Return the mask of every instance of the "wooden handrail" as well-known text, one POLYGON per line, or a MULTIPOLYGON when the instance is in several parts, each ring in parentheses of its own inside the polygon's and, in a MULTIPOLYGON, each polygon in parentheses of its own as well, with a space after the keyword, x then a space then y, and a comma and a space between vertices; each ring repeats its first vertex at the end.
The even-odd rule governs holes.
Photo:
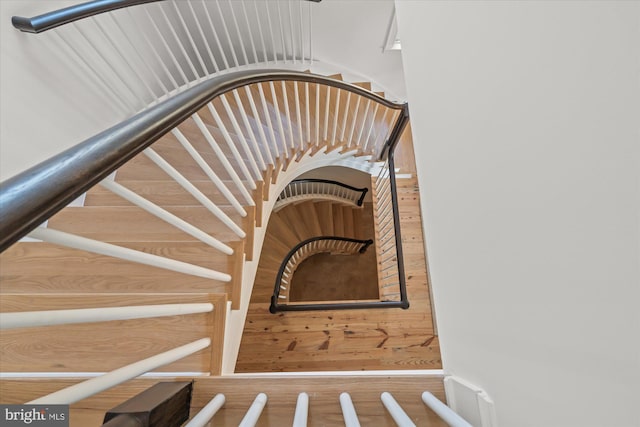
MULTIPOLYGON (((12 16, 12 23, 15 28, 23 32, 34 33, 39 33, 76 21, 89 17, 123 8, 163 0, 94 0, 39 15, 31 18, 16 16, 12 16)), ((307 0, 314 2, 319 2, 322 0, 307 0)))
POLYGON ((218 96, 244 86, 271 81, 295 81, 321 84, 349 91, 393 109, 404 109, 406 104, 398 104, 387 100, 363 88, 341 81, 309 73, 277 70, 246 70, 214 77, 188 89, 154 106, 11 178, 0 184, 0 207, 2 211, 0 218, 0 253, 106 177, 218 96))

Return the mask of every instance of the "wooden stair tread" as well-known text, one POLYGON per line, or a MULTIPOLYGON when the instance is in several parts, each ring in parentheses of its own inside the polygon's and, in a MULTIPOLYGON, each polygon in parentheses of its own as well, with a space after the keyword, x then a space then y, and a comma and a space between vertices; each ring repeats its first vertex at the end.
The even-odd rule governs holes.
MULTIPOLYGON (((162 207, 169 206, 202 206, 200 202, 175 181, 171 180, 121 180, 116 177, 116 182, 146 199, 162 207)), ((89 190, 86 195, 84 206, 134 206, 131 203, 103 187, 98 185, 89 190)), ((211 181, 196 181, 190 182, 195 186, 216 205, 220 207, 229 206, 230 202, 226 199, 211 181)), ((234 183, 230 181, 224 181, 225 184, 241 203, 240 195, 234 193, 234 183)))
MULTIPOLYGON (((67 207, 52 217, 47 225, 51 228, 106 242, 121 241, 199 241, 196 238, 182 231, 176 227, 135 206, 110 207, 67 207)), ((207 208, 195 206, 168 206, 166 210, 223 242, 240 240, 238 236, 218 219, 207 208)), ((242 224, 240 216, 230 207, 220 207, 237 223, 242 224)))
MULTIPOLYGON (((24 293, 37 292, 67 293, 74 292, 206 292, 223 293, 228 290, 229 284, 225 283, 137 263, 112 257, 64 247, 49 243, 19 242, 12 246, 0 255, 0 280, 2 292, 24 293)), ((179 242, 169 244, 160 242, 151 244, 130 242, 126 243, 128 247, 213 269, 226 272, 227 268, 227 256, 217 255, 213 250, 209 251, 200 244, 179 242)))

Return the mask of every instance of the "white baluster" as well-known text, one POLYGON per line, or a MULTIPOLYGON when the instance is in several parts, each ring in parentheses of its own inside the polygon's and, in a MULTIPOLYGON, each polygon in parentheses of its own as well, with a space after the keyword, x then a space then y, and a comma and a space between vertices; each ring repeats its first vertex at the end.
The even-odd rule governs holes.
POLYGON ((117 369, 101 376, 93 378, 71 386, 26 403, 32 405, 71 404, 117 385, 142 374, 186 357, 210 346, 211 342, 210 338, 204 338, 117 369))
POLYGON ((236 224, 216 205, 194 185, 164 159, 155 152, 151 148, 147 148, 142 152, 166 173, 193 196, 206 208, 219 219, 237 235, 242 238, 247 234, 236 224))
POLYGON ((473 427, 473 426, 456 413, 453 410, 443 403, 431 393, 425 391, 422 395, 423 402, 431 409, 444 421, 451 427, 473 427))
MULTIPOLYGON (((168 44, 157 24, 149 12, 147 8, 143 9, 152 25, 158 37, 161 41, 163 45, 168 53, 175 67, 179 72, 185 84, 189 85, 190 82, 185 73, 182 66, 177 59, 174 53, 168 44)), ((164 14, 164 12, 159 4, 158 7, 164 14)))
POLYGON ((178 128, 172 129, 172 133, 178 140, 183 147, 190 155, 225 198, 242 217, 246 217, 247 213, 236 198, 224 183, 217 175, 209 165, 178 128))
POLYGON ((40 240, 68 247, 122 259, 129 261, 161 268, 195 276, 212 279, 224 282, 228 282, 232 279, 228 274, 179 261, 119 246, 103 242, 48 228, 38 227, 30 232, 27 236, 40 240))
MULTIPOLYGON (((177 89, 179 86, 172 73, 171 73, 161 57, 153 43, 149 40, 149 36, 147 35, 145 31, 140 31, 146 43, 149 47, 156 61, 160 65, 167 76, 173 85, 174 89, 177 89)), ((137 18, 132 15, 130 8, 125 8, 125 10, 129 15, 130 19, 135 23, 137 18)), ((162 82, 162 80, 158 78, 166 93, 169 93, 169 89, 162 82)), ((114 20, 124 34, 124 31, 120 25, 119 20, 114 20)), ((154 66, 149 65, 150 68, 155 76, 154 66)), ((137 55, 142 58, 142 55, 136 50, 137 55)), ((126 39, 129 39, 128 35, 126 39)))
POLYGON ((263 409, 267 402, 267 395, 263 393, 259 393, 256 397, 253 403, 238 426, 239 427, 251 427, 255 426, 261 414, 263 409))
MULTIPOLYGON (((205 35, 199 19, 197 14, 196 14, 195 10, 191 1, 186 2, 196 24, 197 29, 201 39, 206 49, 213 67, 215 73, 219 72, 220 70, 211 49, 210 44, 208 39, 205 35)), ((205 66, 205 72, 208 72, 208 70, 205 66)))
POLYGON ((301 392, 298 396, 294 418, 293 423, 293 427, 307 427, 308 410, 309 402, 309 397, 307 393, 301 392))
POLYGON ((6 330, 18 328, 50 326, 69 324, 86 323, 138 319, 205 313, 213 311, 214 307, 212 303, 193 303, 191 304, 169 304, 134 306, 89 308, 19 312, 0 313, 0 329, 6 330))
POLYGON ((231 256, 233 252, 232 248, 184 220, 148 200, 127 188, 109 179, 105 179, 98 184, 126 200, 173 226, 220 251, 231 256))
MULTIPOLYGON (((186 34, 190 44, 192 48, 195 53, 203 73, 202 77, 206 77, 208 73, 207 67, 205 65, 202 57, 199 50, 194 41, 191 32, 189 28, 186 24, 184 19, 182 13, 178 7, 176 2, 172 2, 173 5, 179 20, 186 34)), ((179 45, 183 54, 188 60, 195 78, 197 80, 201 78, 200 74, 196 71, 195 67, 185 49, 181 41, 180 40, 179 45)), ((173 33, 177 39, 179 38, 176 33, 172 25, 171 24, 171 29, 173 33)))
POLYGON ((205 427, 218 411, 224 404, 226 399, 224 394, 217 394, 214 398, 203 407, 184 427, 205 427))
POLYGON ((354 407, 351 398, 349 394, 345 392, 340 394, 340 402, 346 427, 361 427, 354 407))
POLYGON ((216 30, 211 18, 211 14, 205 1, 206 0, 202 0, 202 4, 204 9, 206 13, 207 19, 216 43, 218 50, 222 57, 224 66, 226 71, 230 68, 228 59, 226 53, 223 48, 216 30))
MULTIPOLYGON (((258 113, 256 104, 249 86, 245 86, 245 92, 249 101, 253 119, 256 120, 258 130, 260 138, 260 141, 264 142, 268 141, 263 127, 262 122, 258 113)), ((265 148, 266 157, 267 157, 266 161, 270 164, 275 164, 270 150, 267 145, 265 148)))
MULTIPOLYGON (((245 18, 246 30, 249 36, 250 43, 252 50, 254 61, 254 63, 259 63, 259 61, 255 44, 253 36, 252 27, 250 23, 248 13, 246 8, 245 1, 241 2, 243 14, 245 18)), ((257 16, 258 20, 259 22, 259 18, 257 16)))
POLYGON ((218 12, 223 27, 223 31, 226 37, 227 41, 227 45, 230 48, 235 67, 238 67, 240 65, 234 48, 234 45, 230 36, 230 35, 225 18, 225 16, 222 11, 218 0, 216 0, 215 3, 217 7, 218 12))
POLYGON ((389 392, 383 392, 381 395, 382 402, 394 420, 398 427, 416 427, 416 426, 406 413, 389 392))
POLYGON ((233 5, 235 3, 230 0, 228 2, 231 13, 233 23, 236 29, 236 34, 240 43, 240 47, 245 66, 249 65, 249 61, 244 43, 240 30, 233 5))

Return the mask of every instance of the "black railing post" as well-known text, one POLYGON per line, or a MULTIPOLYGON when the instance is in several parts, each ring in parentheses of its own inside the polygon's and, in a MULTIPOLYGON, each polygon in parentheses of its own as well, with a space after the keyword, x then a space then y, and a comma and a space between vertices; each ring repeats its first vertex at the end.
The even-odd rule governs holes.
POLYGON ((369 246, 373 244, 375 242, 371 239, 368 239, 363 245, 359 251, 360 254, 365 253, 369 246))
POLYGON ((403 104, 401 113, 396 122, 388 139, 385 143, 380 152, 378 156, 379 161, 385 160, 389 153, 394 150, 396 146, 400 139, 401 135, 409 121, 409 115, 408 104, 403 104))
POLYGON ((364 188, 362 191, 361 195, 358 201, 357 202, 357 206, 362 206, 364 199, 368 191, 368 188, 364 188))

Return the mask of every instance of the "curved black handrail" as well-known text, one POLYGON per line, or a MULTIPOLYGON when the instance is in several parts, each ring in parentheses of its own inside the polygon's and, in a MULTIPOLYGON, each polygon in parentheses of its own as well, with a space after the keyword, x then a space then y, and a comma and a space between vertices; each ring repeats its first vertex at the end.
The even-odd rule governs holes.
POLYGON ((12 22, 13 26, 20 31, 32 33, 39 33, 82 19, 118 9, 163 0, 96 0, 75 5, 29 18, 18 16, 12 16, 12 22))
MULTIPOLYGON (((164 0, 94 0, 46 13, 30 18, 18 16, 12 16, 12 22, 13 26, 20 31, 32 33, 40 33, 72 22, 103 13, 132 6, 164 0)), ((322 0, 307 0, 314 2, 319 2, 322 0)))
MULTIPOLYGON (((359 249, 359 253, 363 253, 366 252, 367 248, 375 242, 371 239, 366 240, 334 236, 317 236, 305 240, 299 243, 289 251, 282 262, 277 274, 274 288, 274 292, 271 298, 270 312, 273 313, 286 310, 287 305, 281 305, 277 303, 280 290, 280 286, 284 273, 286 267, 290 260, 299 249, 313 242, 322 240, 343 241, 355 243, 361 243, 363 246, 359 249)), ((328 304, 331 305, 340 305, 338 304, 328 304)))
MULTIPOLYGON (((357 202, 357 206, 362 206, 363 201, 366 195, 369 190, 365 187, 363 188, 358 188, 338 181, 323 179, 319 179, 310 178, 306 179, 297 179, 290 182, 289 184, 296 183, 314 182, 315 183, 325 183, 339 186, 354 191, 362 193, 360 197, 357 202)), ((280 201, 280 195, 278 199, 280 201)))
POLYGON ((0 218, 0 253, 10 246, 143 150, 218 96, 246 85, 271 81, 298 81, 322 84, 346 90, 394 109, 402 109, 404 104, 396 104, 362 88, 345 82, 309 73, 278 70, 245 70, 214 77, 182 92, 152 107, 13 177, 0 184, 0 206, 3 212, 0 218))

